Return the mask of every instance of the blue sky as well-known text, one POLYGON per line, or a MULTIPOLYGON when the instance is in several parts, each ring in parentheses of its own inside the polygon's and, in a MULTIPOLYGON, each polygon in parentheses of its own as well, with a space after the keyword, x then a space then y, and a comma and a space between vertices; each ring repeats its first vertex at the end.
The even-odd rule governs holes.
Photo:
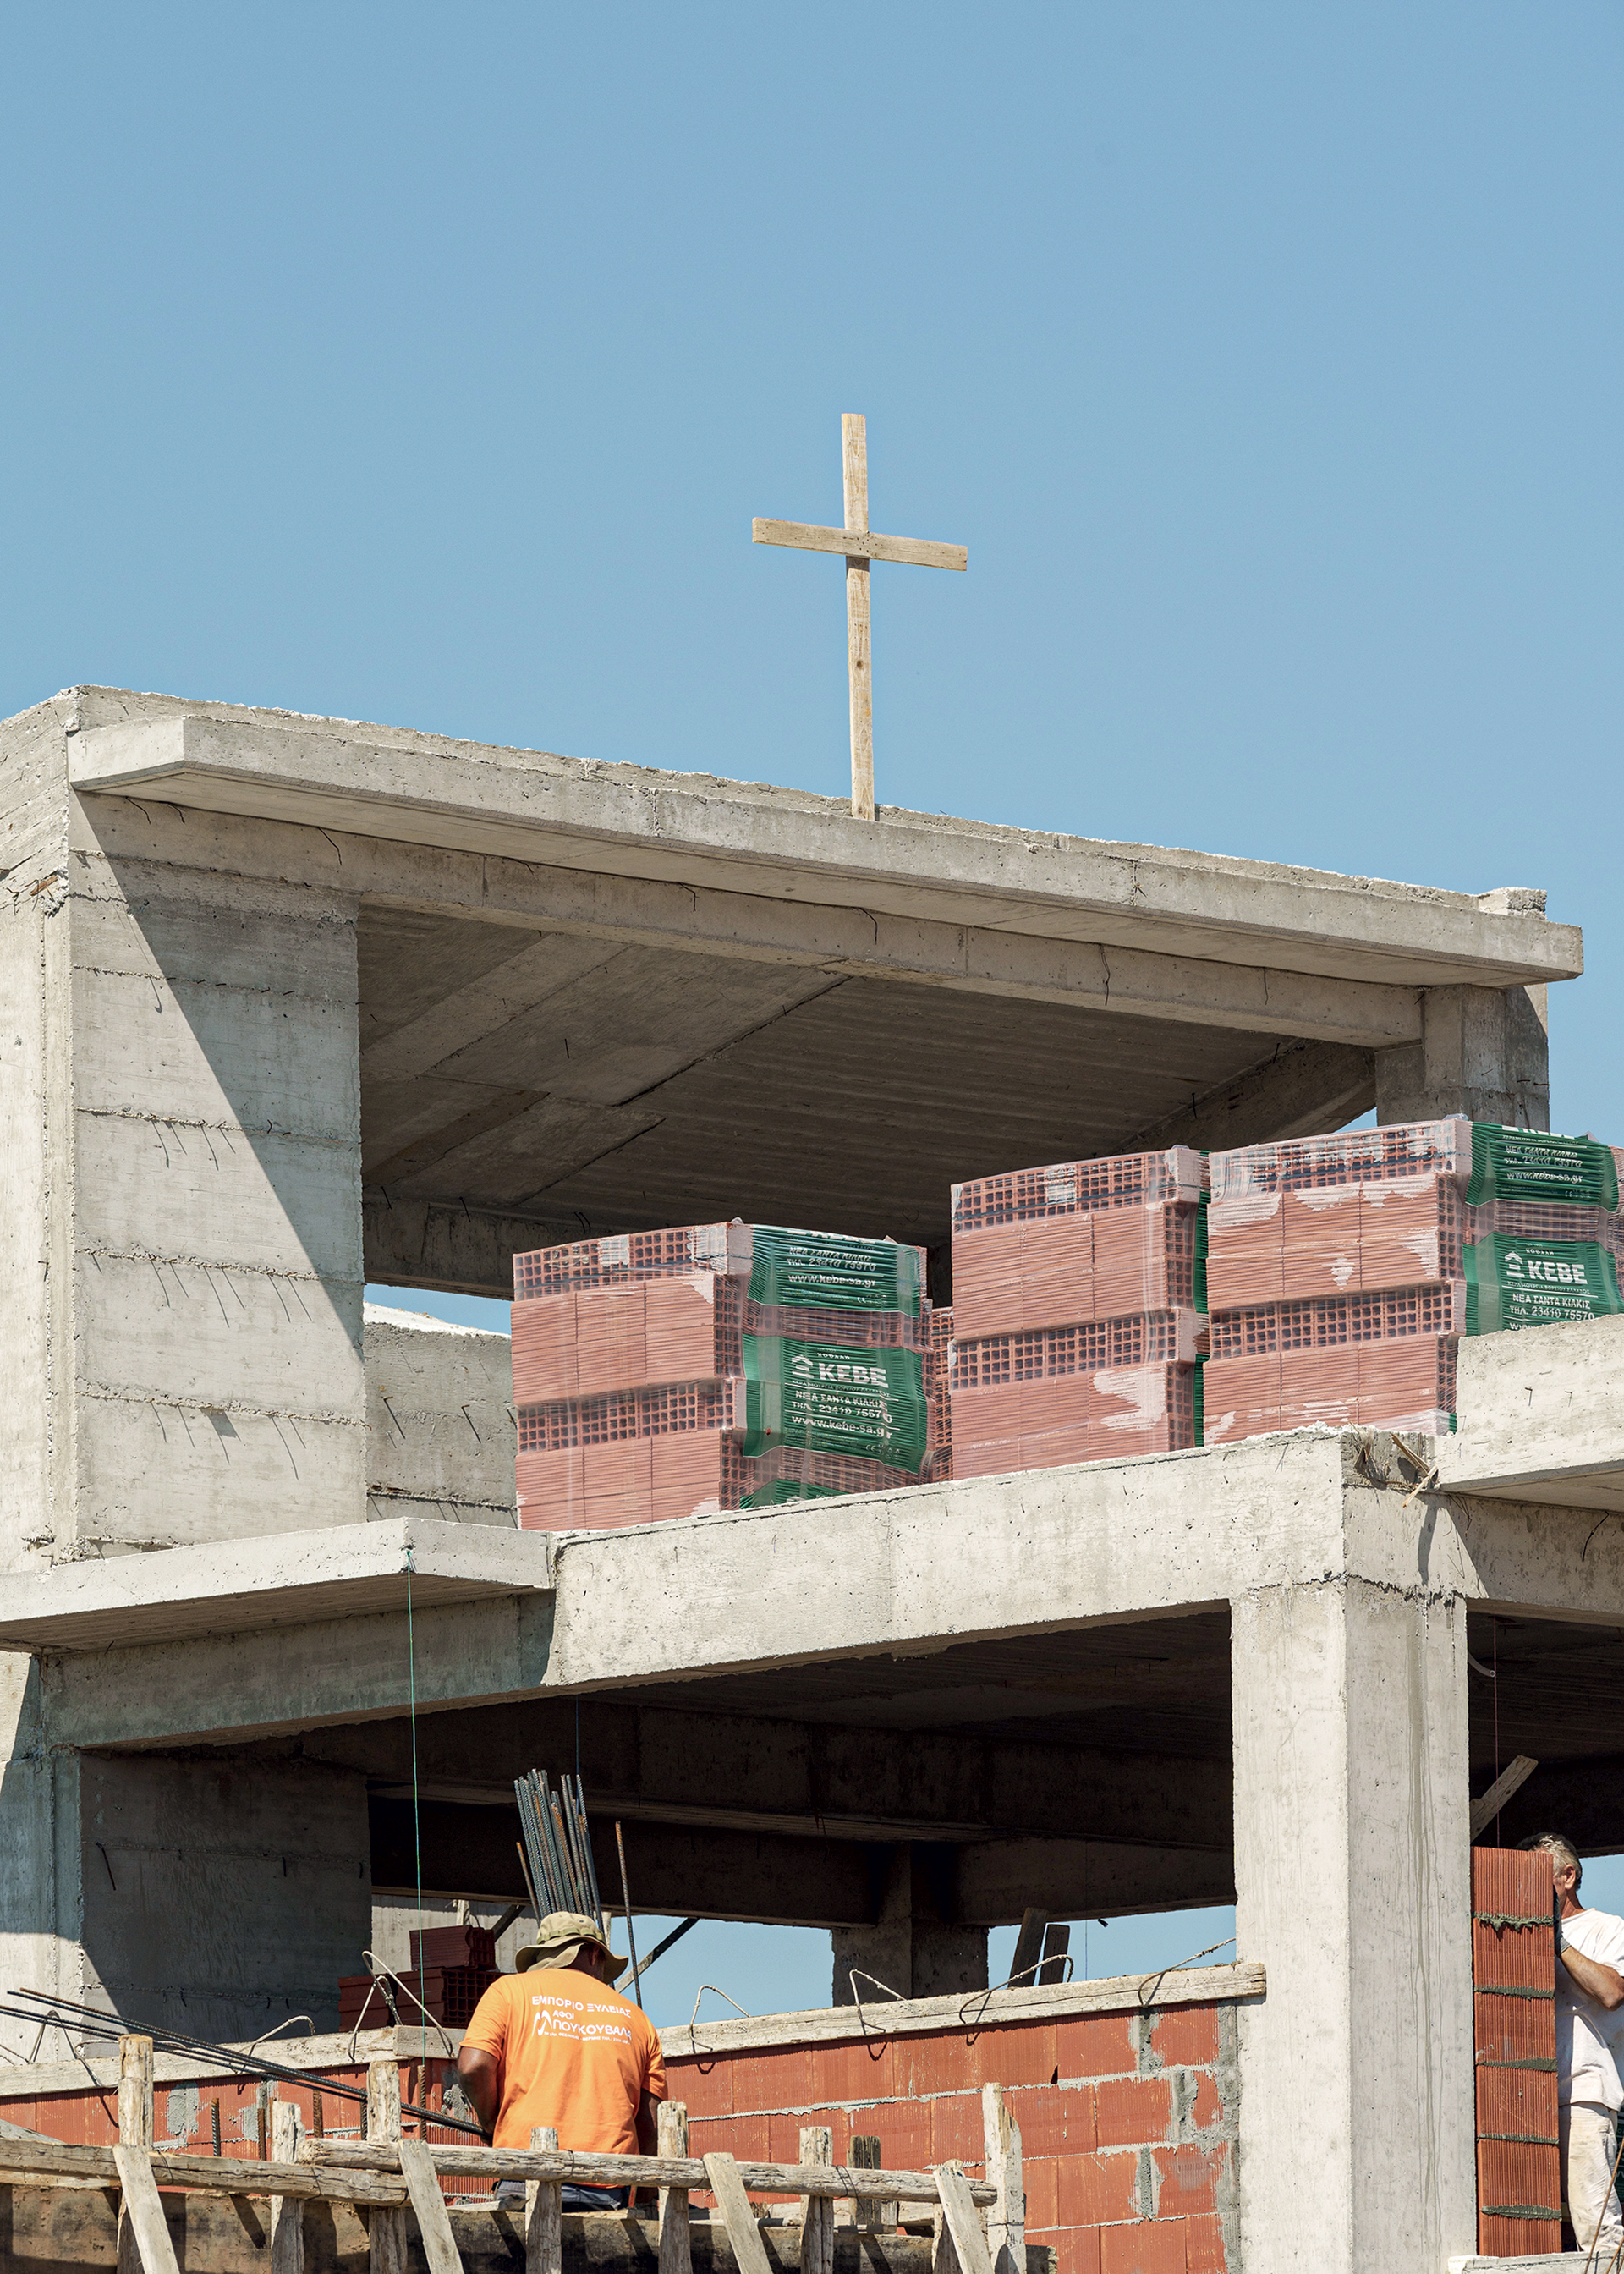
POLYGON ((9 13, 0 182, 4 207, 0 714, 81 680, 273 705, 840 792, 847 768, 842 580, 835 561, 750 546, 750 516, 838 519, 839 412, 868 414, 874 526, 969 544, 967 577, 893 568, 874 576, 876 772, 882 802, 1462 887, 1545 884, 1554 915, 1586 926, 1590 976, 1553 994, 1555 1125, 1624 1138, 1616 1019, 1624 924, 1615 878, 1624 538, 1620 403, 1623 19, 1606 5, 1266 4, 745 6, 124 8, 64 4, 9 13))

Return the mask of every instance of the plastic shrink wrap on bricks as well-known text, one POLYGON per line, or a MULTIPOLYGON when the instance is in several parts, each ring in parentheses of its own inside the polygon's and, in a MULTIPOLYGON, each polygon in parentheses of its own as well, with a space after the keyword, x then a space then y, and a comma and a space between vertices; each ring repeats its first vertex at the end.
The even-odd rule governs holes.
POLYGON ((737 1223, 589 1240, 515 1258, 514 1350, 520 1523, 545 1528, 594 1528, 918 1482, 932 1449, 926 1375, 931 1329, 919 1248, 737 1223))
POLYGON ((952 1224, 954 1325, 951 1400, 956 1476, 980 1475, 1184 1448, 1199 1442, 1199 1383, 1196 1363, 1202 1351, 1205 1263, 1203 1163, 1189 1148, 1125 1155, 1013 1171, 954 1187, 952 1224))
POLYGON ((1452 1427, 1459 1335, 1618 1311, 1618 1261, 1624 1253, 1624 1219, 1618 1215, 1620 1154, 1593 1141, 1450 1118, 1248 1148, 1212 1156, 1207 1276, 1212 1319, 1204 1418, 1207 1438, 1216 1442, 1280 1428, 1357 1424, 1438 1433, 1452 1427))

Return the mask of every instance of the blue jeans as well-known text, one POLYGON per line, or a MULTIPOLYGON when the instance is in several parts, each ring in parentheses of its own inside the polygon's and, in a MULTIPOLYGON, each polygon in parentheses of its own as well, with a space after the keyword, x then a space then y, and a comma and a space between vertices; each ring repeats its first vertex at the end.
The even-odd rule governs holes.
MULTIPOLYGON (((611 2210, 627 2208, 629 2194, 629 2187, 601 2187, 566 2183, 561 2189, 561 2207, 564 2211, 575 2212, 611 2210)), ((500 2202, 523 2204, 524 2198, 524 2181, 509 2180, 499 2182, 494 2197, 500 2202)))

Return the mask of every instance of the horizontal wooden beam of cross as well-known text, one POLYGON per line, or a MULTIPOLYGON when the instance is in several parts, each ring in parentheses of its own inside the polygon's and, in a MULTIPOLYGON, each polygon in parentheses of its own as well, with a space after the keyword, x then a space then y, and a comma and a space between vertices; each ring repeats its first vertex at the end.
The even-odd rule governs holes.
POLYGON ((852 810, 856 818, 875 819, 868 574, 873 561, 962 571, 967 569, 967 547, 952 544, 882 535, 869 531, 865 418, 860 414, 842 414, 845 527, 834 528, 758 517, 752 522, 752 542, 845 555, 846 568, 852 765, 852 810))

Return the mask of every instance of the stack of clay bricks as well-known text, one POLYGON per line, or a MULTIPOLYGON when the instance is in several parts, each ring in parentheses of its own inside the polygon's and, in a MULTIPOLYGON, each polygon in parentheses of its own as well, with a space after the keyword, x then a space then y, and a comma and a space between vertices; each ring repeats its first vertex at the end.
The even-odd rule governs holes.
POLYGON ((1560 2252, 1562 2187, 1556 2066, 1555 1999, 1556 1959, 1549 1856, 1544 1853, 1474 1847, 1472 1853, 1474 2032, 1479 2252, 1499 2261, 1560 2252))
POLYGON ((492 1931, 471 1924, 410 1932, 411 1966, 408 1972, 381 1980, 371 1974, 339 1978, 341 2028, 352 2030, 364 2014, 372 2028, 387 2027, 390 2014, 389 1994, 401 2022, 408 2026, 426 2017, 447 2028, 465 2028, 485 1990, 499 1978, 492 1931))
POLYGON ((918 1483, 930 1450, 924 1380, 930 1329, 921 1249, 733 1223, 598 1238, 515 1256, 512 1322, 519 1522, 529 1529, 605 1528, 918 1483), (806 1400, 819 1398, 817 1427, 806 1426, 806 1400), (760 1291, 796 1298, 793 1302, 760 1300, 760 1291), (900 1284, 903 1297, 891 1303, 884 1289, 900 1284))
POLYGON ((1211 1156, 1207 1227, 1211 1356, 1203 1380, 1205 1440, 1219 1443, 1281 1428, 1358 1424, 1435 1434, 1452 1427, 1456 1359, 1461 1334, 1588 1315, 1618 1307, 1616 1259, 1624 1245, 1613 1156, 1600 1145, 1450 1118, 1261 1145, 1211 1156))
POLYGON ((951 1369, 954 1313, 951 1306, 932 1306, 929 1317, 929 1340, 927 1356, 927 1382, 932 1446, 927 1480, 932 1482, 949 1482, 953 1477, 951 1391, 951 1369))
POLYGON ((1204 1163, 1193 1150, 1178 1146, 1162 1152, 1116 1156, 1004 1173, 952 1188, 953 1324, 951 1404, 953 1472, 959 1479, 1186 1448, 1200 1443, 1199 1367, 1206 1321, 1200 1314, 1204 1163))

